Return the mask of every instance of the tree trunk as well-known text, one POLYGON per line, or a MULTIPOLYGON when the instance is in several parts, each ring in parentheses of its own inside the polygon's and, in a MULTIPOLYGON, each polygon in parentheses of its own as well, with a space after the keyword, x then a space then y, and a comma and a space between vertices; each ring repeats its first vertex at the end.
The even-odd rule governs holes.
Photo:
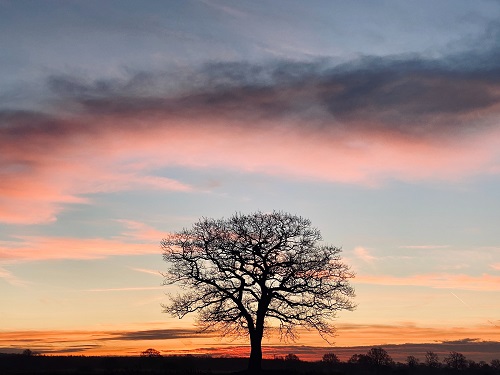
POLYGON ((261 348, 262 340, 262 336, 263 336, 262 332, 255 331, 250 334, 250 339, 251 349, 248 367, 249 373, 253 374, 257 374, 261 372, 262 366, 262 346, 261 348))

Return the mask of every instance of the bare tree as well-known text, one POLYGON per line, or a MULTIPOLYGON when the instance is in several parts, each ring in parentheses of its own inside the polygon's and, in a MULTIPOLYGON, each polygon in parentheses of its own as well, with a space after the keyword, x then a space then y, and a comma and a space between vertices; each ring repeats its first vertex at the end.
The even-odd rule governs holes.
POLYGON ((418 366, 419 364, 420 363, 418 358, 412 355, 409 356, 408 355, 406 360, 407 364, 410 368, 414 368, 418 366))
POLYGON ((468 363, 466 357, 461 353, 457 353, 459 352, 452 351, 448 356, 444 358, 444 362, 446 363, 447 367, 457 370, 463 370, 468 367, 467 366, 468 363))
POLYGON ((335 353, 331 352, 327 353, 325 353, 322 358, 322 362, 325 363, 332 364, 336 364, 340 363, 340 361, 338 357, 335 353))
POLYGON ((428 367, 432 368, 436 368, 440 366, 439 358, 438 356, 435 352, 429 351, 427 351, 425 357, 425 362, 428 367))
POLYGON ((171 297, 171 302, 163 307, 165 312, 182 319, 187 313, 197 312, 198 324, 205 330, 219 330, 224 334, 249 335, 251 347, 249 370, 260 371, 262 359, 261 345, 264 332, 274 328, 279 331, 281 339, 295 339, 297 326, 317 330, 324 339, 334 334, 334 328, 331 322, 339 310, 353 310, 354 291, 348 281, 355 276, 341 260, 339 247, 318 244, 322 239, 320 231, 312 226, 309 220, 283 212, 257 213, 248 215, 236 214, 228 219, 218 219, 201 218, 193 227, 171 235, 161 241, 164 260, 170 265, 165 277, 165 285, 178 284, 185 292, 171 297))
POLYGON ((370 359, 370 363, 376 368, 386 366, 390 366, 394 364, 393 360, 386 350, 380 347, 373 347, 368 351, 366 355, 370 359))

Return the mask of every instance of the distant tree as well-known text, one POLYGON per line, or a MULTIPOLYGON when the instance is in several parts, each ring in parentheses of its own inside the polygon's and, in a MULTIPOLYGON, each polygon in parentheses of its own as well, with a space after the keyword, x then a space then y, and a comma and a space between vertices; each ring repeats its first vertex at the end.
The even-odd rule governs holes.
POLYGON ((473 360, 467 360, 466 367, 469 371, 470 372, 474 373, 479 371, 479 370, 488 368, 489 367, 486 362, 482 361, 477 362, 473 360))
POLYGON ((453 351, 448 356, 444 358, 444 361, 447 366, 448 367, 457 370, 463 370, 467 368, 467 366, 468 362, 466 358, 463 354, 453 351))
POLYGON ((278 327, 281 339, 295 339, 295 328, 302 327, 317 330, 325 340, 335 332, 331 322, 339 310, 351 310, 355 307, 352 301, 355 293, 348 280, 355 276, 341 260, 339 247, 318 244, 322 240, 320 231, 312 226, 309 220, 283 212, 257 213, 248 215, 236 214, 228 219, 215 219, 203 218, 190 229, 185 229, 169 236, 161 241, 164 260, 170 265, 165 277, 165 285, 178 284, 186 293, 170 297, 172 302, 164 307, 164 311, 180 318, 191 312, 198 312, 198 323, 203 330, 220 330, 222 334, 249 335, 251 347, 249 370, 261 370, 262 354, 261 344, 264 332, 273 327, 278 327))
POLYGON ((21 353, 25 356, 32 356, 35 354, 31 351, 33 350, 27 349, 26 349, 21 353))
POLYGON ((285 362, 286 361, 291 362, 299 362, 300 360, 300 359, 296 354, 290 353, 284 357, 285 362))
POLYGON ((362 355, 358 354, 354 354, 348 359, 347 363, 353 364, 357 364, 359 361, 359 357, 362 355))
POLYGON ((490 364, 492 368, 496 370, 500 370, 500 359, 493 359, 490 364))
POLYGON ((407 364, 410 368, 414 368, 418 366, 419 364, 419 359, 412 355, 409 355, 406 360, 407 364))
POLYGON ((367 357, 369 358, 371 364, 376 367, 389 366, 393 365, 394 363, 393 359, 391 357, 387 352, 386 350, 380 347, 375 347, 370 349, 367 353, 367 357))
POLYGON ((361 354, 354 354, 349 358, 348 363, 351 364, 356 364, 365 366, 371 364, 371 360, 367 355, 361 354))
POLYGON ((432 368, 436 368, 440 366, 439 358, 437 354, 431 351, 428 351, 425 356, 425 363, 428 367, 432 368))
POLYGON ((322 358, 322 362, 325 363, 332 364, 336 364, 340 362, 340 361, 336 354, 332 352, 328 352, 330 353, 325 353, 322 358))
POLYGON ((487 362, 482 360, 478 362, 477 365, 481 368, 488 368, 489 366, 487 362))
POLYGON ((157 350, 153 348, 149 348, 142 352, 141 353, 141 357, 160 357, 162 356, 161 353, 157 350))

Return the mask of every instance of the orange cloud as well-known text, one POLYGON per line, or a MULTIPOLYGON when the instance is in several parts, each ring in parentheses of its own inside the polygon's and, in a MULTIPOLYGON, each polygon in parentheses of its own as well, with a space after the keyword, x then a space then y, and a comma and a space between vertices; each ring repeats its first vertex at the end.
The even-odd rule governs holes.
POLYGON ((337 344, 344 346, 365 345, 374 345, 393 344, 438 342, 450 340, 456 340, 466 337, 481 337, 482 340, 500 340, 500 330, 494 325, 490 324, 456 327, 443 324, 439 324, 429 327, 424 327, 411 323, 403 323, 394 325, 370 324, 339 324, 337 344))

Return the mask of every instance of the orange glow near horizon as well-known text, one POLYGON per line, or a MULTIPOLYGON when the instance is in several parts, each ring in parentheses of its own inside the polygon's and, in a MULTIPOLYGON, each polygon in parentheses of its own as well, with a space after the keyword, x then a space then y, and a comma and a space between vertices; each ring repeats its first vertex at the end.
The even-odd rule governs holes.
MULTIPOLYGON (((215 334, 196 334, 194 330, 183 330, 184 337, 175 338, 141 339, 140 337, 150 332, 154 335, 166 327, 159 325, 149 325, 149 328, 157 327, 149 331, 139 331, 134 333, 139 335, 137 339, 132 339, 134 332, 113 330, 105 331, 16 331, 0 333, 0 348, 11 350, 20 350, 28 348, 35 352, 41 352, 48 355, 78 355, 101 356, 139 355, 143 350, 152 347, 167 355, 201 354, 206 355, 244 357, 248 356, 249 348, 245 337, 233 341, 223 340, 215 334)), ((400 326, 376 325, 339 325, 335 344, 330 346, 315 333, 301 330, 299 342, 279 342, 278 338, 268 337, 263 340, 264 357, 269 359, 292 352, 298 354, 303 360, 319 360, 324 353, 329 351, 345 353, 353 353, 354 349, 375 346, 390 346, 410 344, 412 345, 459 341, 470 335, 471 331, 482 338, 482 342, 500 342, 500 326, 482 325, 470 329, 455 327, 419 327, 409 324, 400 326)), ((175 332, 179 329, 171 329, 175 332)))

